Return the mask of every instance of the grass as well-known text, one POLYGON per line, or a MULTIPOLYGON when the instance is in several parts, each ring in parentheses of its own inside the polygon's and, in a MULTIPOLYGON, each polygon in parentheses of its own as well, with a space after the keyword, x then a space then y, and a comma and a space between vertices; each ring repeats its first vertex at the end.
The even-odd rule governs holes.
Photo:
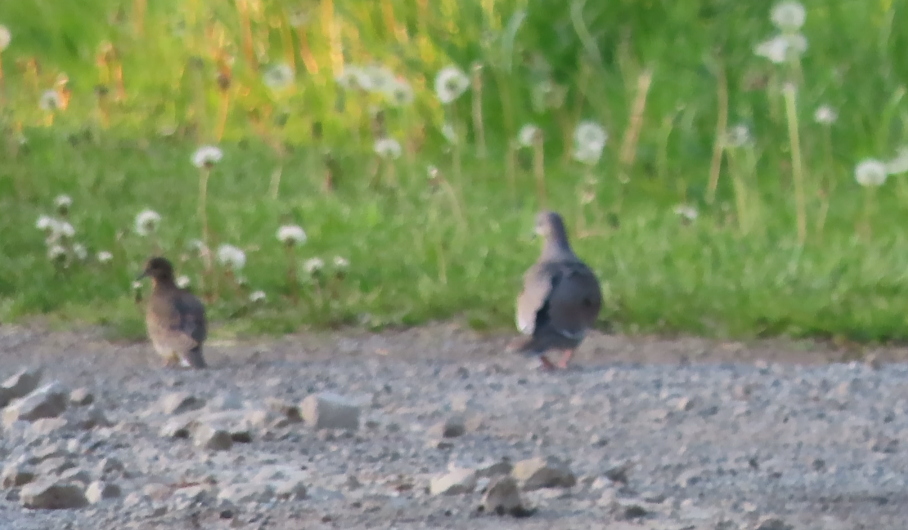
POLYGON ((0 321, 19 321, 39 315, 58 325, 107 324, 115 335, 134 337, 145 333, 132 282, 147 256, 162 250, 205 297, 221 334, 284 333, 307 327, 413 325, 436 319, 462 318, 478 329, 510 327, 522 273, 538 254, 538 244, 529 238, 535 212, 546 206, 564 213, 578 253, 600 274, 605 294, 602 326, 626 332, 687 333, 722 337, 789 336, 881 341, 908 339, 908 182, 892 174, 880 190, 863 189, 854 181, 855 164, 868 157, 889 161, 908 140, 908 109, 903 99, 908 73, 908 30, 892 22, 908 16, 908 2, 806 2, 808 53, 777 66, 753 53, 754 45, 774 35, 767 5, 714 0, 552 4, 540 0, 323 2, 301 13, 293 2, 187 3, 93 0, 76 9, 37 0, 0 3, 0 23, 11 29, 12 43, 1 54, 4 81, 0 129, 0 321), (207 181, 207 220, 212 251, 224 243, 246 251, 247 265, 233 275, 216 263, 211 271, 189 242, 202 237, 198 169, 190 163, 196 148, 215 143, 225 152, 207 181), (374 94, 345 91, 333 81, 343 63, 369 64, 383 63, 414 87, 415 101, 399 107, 374 94), (34 226, 39 214, 55 215, 54 198, 63 193, 73 198, 67 219, 77 230, 73 241, 89 248, 88 259, 49 260, 44 236, 34 226), (571 159, 573 128, 584 119, 603 124, 610 135, 600 161, 590 168, 571 159), (440 105, 433 91, 434 74, 449 64, 458 64, 474 83, 450 105, 440 105), (303 226, 309 240, 289 253, 275 234, 284 223, 303 226), (163 216, 156 233, 142 237, 133 229, 136 214, 148 207, 163 216), (37 103, 64 71, 69 82, 55 85, 67 108, 45 112, 37 103), (295 72, 291 86, 272 91, 262 81, 283 62, 295 72), (403 145, 401 158, 378 160, 372 143, 386 135, 403 145), (534 146, 511 150, 520 128, 531 122, 541 128, 534 146), (814 110, 823 103, 836 109, 839 119, 829 127, 813 122, 814 110), (737 148, 721 142, 741 123, 749 133, 737 148), (317 274, 308 274, 303 263, 315 257, 326 263, 317 274), (448 144, 442 132, 447 122, 459 133, 457 145, 448 144), (693 221, 674 212, 680 203, 698 211, 693 221), (335 255, 350 261, 343 271, 332 265, 335 255), (114 254, 110 263, 93 258, 101 250, 114 254), (261 303, 248 300, 257 289, 268 295, 261 303))

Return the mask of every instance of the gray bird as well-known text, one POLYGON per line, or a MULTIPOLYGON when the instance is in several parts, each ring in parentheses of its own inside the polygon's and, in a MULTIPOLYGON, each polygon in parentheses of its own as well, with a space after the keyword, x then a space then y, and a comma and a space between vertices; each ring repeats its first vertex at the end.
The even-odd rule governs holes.
POLYGON ((202 353, 203 344, 207 337, 207 325, 205 308, 201 301, 191 293, 178 287, 174 281, 174 271, 171 262, 162 257, 154 257, 147 262, 144 271, 138 278, 152 277, 153 290, 147 306, 146 323, 148 333, 155 350, 164 359, 165 367, 177 363, 182 366, 202 369, 207 366, 202 353))
POLYGON ((569 243, 564 224, 560 215, 554 212, 542 212, 537 216, 535 232, 545 240, 539 259, 524 274, 524 287, 517 300, 516 313, 517 328, 524 334, 509 345, 509 349, 539 356, 545 369, 566 368, 571 357, 597 319, 602 303, 601 287, 593 271, 575 255, 569 243), (546 352, 555 349, 564 352, 557 364, 551 362, 546 356, 546 352))

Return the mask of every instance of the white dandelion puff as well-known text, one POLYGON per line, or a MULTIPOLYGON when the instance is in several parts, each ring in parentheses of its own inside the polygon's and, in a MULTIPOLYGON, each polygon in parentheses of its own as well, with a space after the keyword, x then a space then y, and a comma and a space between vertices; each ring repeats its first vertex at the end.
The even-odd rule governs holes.
POLYGON ((827 105, 822 105, 816 109, 814 116, 815 122, 822 125, 831 125, 837 120, 838 116, 836 111, 831 107, 827 105))
POLYGON ((320 258, 316 257, 306 260, 303 264, 303 268, 308 275, 315 275, 321 271, 324 267, 324 261, 320 258))
POLYGON ((763 57, 776 64, 781 64, 799 57, 805 53, 808 47, 807 38, 798 33, 793 34, 779 35, 757 45, 754 49, 754 53, 758 56, 763 57))
POLYGON ((886 169, 888 174, 895 175, 908 172, 908 146, 900 148, 896 157, 886 163, 886 169))
POLYGON ((266 300, 267 296, 265 292, 261 290, 256 290, 250 294, 249 298, 250 302, 255 303, 261 302, 266 300))
POLYGON ((336 269, 342 270, 346 270, 349 266, 349 262, 347 259, 340 256, 335 256, 333 259, 333 264, 336 269))
POLYGON ((72 246, 72 250, 73 254, 77 259, 81 260, 85 260, 88 256, 88 252, 86 248, 83 244, 77 243, 72 246))
POLYGON ((786 0, 775 5, 772 10, 770 18, 774 25, 784 31, 795 31, 801 28, 804 24, 806 20, 806 11, 804 7, 801 3, 794 1, 786 0))
POLYGON ((789 58, 795 58, 804 54, 808 48, 808 42, 805 36, 799 33, 793 33, 791 34, 786 34, 782 36, 785 40, 787 44, 787 51, 789 58))
POLYGON ((365 81, 368 82, 368 79, 359 67, 352 65, 345 65, 342 73, 335 77, 336 83, 345 89, 350 90, 359 89, 368 90, 368 88, 362 85, 361 81, 365 81))
POLYGON ((585 164, 592 165, 597 163, 601 157, 602 152, 608 139, 608 135, 604 128, 597 123, 590 121, 583 121, 576 126, 574 134, 574 159, 585 164))
POLYGON ((291 246, 293 245, 305 243, 307 239, 306 233, 304 231, 299 225, 284 225, 279 228, 277 232, 277 238, 280 242, 291 246))
POLYGON ((457 136, 455 128, 449 123, 444 123, 441 129, 441 132, 444 137, 449 143, 453 144, 457 144, 457 136))
POLYGON ((108 263, 112 261, 113 257, 112 253, 108 251, 99 251, 96 256, 96 260, 100 263, 108 263))
POLYGON ((66 249, 62 246, 58 244, 53 244, 48 248, 47 255, 49 260, 53 262, 54 261, 62 260, 66 255, 66 249))
POLYGON ((134 281, 131 283, 131 287, 133 291, 140 291, 142 288, 142 283, 139 281, 134 281))
POLYGON ((197 149, 192 156, 192 163, 197 167, 210 169, 223 158, 223 152, 217 146, 204 146, 197 149))
POLYGON ((392 85, 396 82, 394 74, 387 67, 380 65, 371 65, 362 69, 359 78, 360 85, 365 85, 369 91, 385 94, 391 89, 392 85))
POLYGON ((437 97, 442 104, 447 104, 452 102, 461 96, 470 87, 470 81, 464 72, 459 67, 451 65, 440 70, 436 77, 434 86, 437 97))
POLYGON ((176 279, 175 283, 179 288, 184 289, 188 287, 191 283, 191 281, 189 277, 185 275, 181 275, 176 279))
POLYGON ((69 210, 72 205, 73 201, 71 197, 67 195, 58 195, 53 202, 55 206, 58 211, 64 214, 69 211, 69 210))
POLYGON ((53 218, 46 215, 41 215, 37 220, 35 225, 37 229, 48 233, 52 233, 57 232, 57 228, 60 222, 53 218))
POLYGON ((875 159, 866 159, 857 164, 855 171, 855 178, 859 185, 866 187, 878 187, 884 184, 887 178, 887 165, 880 161, 875 159))
POLYGON ((57 235, 61 236, 65 238, 72 238, 75 234, 75 230, 73 226, 69 223, 65 221, 58 221, 58 223, 55 230, 57 235))
POLYGON ((146 236, 154 232, 161 221, 161 215, 151 209, 147 209, 140 212, 135 219, 135 232, 141 236, 146 236))
POLYGON ((399 158, 402 152, 402 147, 396 140, 389 138, 381 138, 374 143, 374 152, 384 159, 395 159, 399 158))
POLYGON ((223 244, 218 249, 217 254, 217 258, 220 263, 229 267, 235 271, 241 270, 246 265, 246 253, 237 247, 227 244, 223 244))
POLYGON ((290 86, 294 81, 294 71, 287 63, 279 63, 270 67, 263 75, 263 81, 266 86, 273 90, 282 90, 290 86))
POLYGON ((61 100, 58 93, 54 90, 47 90, 43 92, 39 101, 39 106, 43 111, 53 112, 57 110, 61 107, 61 100))
POLYGON ((6 49, 9 45, 11 41, 11 34, 9 30, 6 26, 0 25, 0 52, 6 49))
POLYGON ((746 125, 738 124, 727 130, 723 141, 724 147, 729 148, 738 148, 746 146, 752 142, 752 137, 749 129, 746 125))
POLYGON ((530 147, 534 144, 536 137, 541 134, 541 130, 535 124, 527 124, 521 128, 518 134, 518 142, 521 146, 530 147))
POLYGON ((674 214, 687 220, 690 221, 696 220, 698 216, 698 210, 694 207, 688 204, 679 204, 673 207, 674 214))
POLYGON ((414 92, 410 84, 405 81, 395 79, 390 82, 385 91, 385 94, 388 100, 395 106, 406 106, 413 102, 414 98, 414 92))

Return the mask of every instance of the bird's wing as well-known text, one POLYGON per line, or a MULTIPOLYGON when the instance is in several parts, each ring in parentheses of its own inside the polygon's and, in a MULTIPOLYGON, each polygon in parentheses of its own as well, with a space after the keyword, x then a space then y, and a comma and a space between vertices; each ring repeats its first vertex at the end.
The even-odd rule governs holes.
POLYGON ((537 316, 537 327, 545 325, 552 331, 572 339, 582 339, 588 329, 594 325, 602 304, 601 286, 592 270, 580 260, 559 263, 559 271, 545 304, 537 316))
POLYGON ((179 353, 185 353, 199 346, 207 337, 207 327, 204 306, 195 296, 185 291, 174 291, 172 295, 153 298, 150 305, 147 320, 149 331, 153 341, 167 349, 179 353))
POLYGON ((524 286, 517 300, 517 327, 523 334, 532 335, 539 325, 538 312, 544 308, 554 288, 561 280, 562 272, 557 263, 547 262, 537 262, 524 273, 524 286))

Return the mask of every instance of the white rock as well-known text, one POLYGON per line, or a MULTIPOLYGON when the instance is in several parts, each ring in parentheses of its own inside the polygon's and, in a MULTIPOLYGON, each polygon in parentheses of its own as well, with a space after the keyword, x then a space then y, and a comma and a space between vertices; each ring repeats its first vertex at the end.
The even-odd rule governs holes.
POLYGON ((520 484, 522 488, 527 491, 542 488, 553 488, 557 487, 566 488, 574 486, 578 480, 565 463, 554 457, 538 457, 520 461, 515 464, 511 474, 520 484))
POLYGON ((85 493, 86 498, 90 503, 95 504, 107 499, 117 498, 121 496, 122 492, 120 487, 116 484, 100 481, 95 481, 89 485, 85 493))
POLYGON ((275 494, 274 488, 270 484, 252 483, 241 482, 243 483, 233 483, 221 489, 217 497, 220 500, 224 500, 229 501, 235 504, 245 504, 255 502, 266 502, 272 499, 275 494))
POLYGON ((20 492, 20 501, 23 506, 30 509, 67 509, 85 507, 88 503, 81 487, 76 484, 48 479, 45 479, 25 485, 20 492))
POLYGON ((341 396, 327 392, 309 395, 301 404, 301 410, 302 416, 307 424, 317 429, 334 429, 357 430, 359 426, 359 407, 341 396))
POLYGON ((86 406, 94 403, 94 395, 86 388, 82 387, 74 390, 70 393, 69 398, 70 403, 75 406, 86 406))
POLYGON ((440 476, 433 478, 430 483, 430 495, 455 495, 469 493, 473 492, 477 484, 477 478, 474 470, 465 468, 454 470, 440 476))
POLYGON ((64 412, 68 401, 68 393, 59 382, 54 381, 35 390, 26 396, 14 401, 4 410, 3 417, 4 425, 9 425, 17 421, 33 421, 44 418, 55 418, 64 412))
POLYGON ((171 415, 178 415, 187 412, 199 409, 205 406, 205 400, 197 397, 186 392, 173 392, 162 397, 159 402, 159 408, 164 414, 171 415))
POLYGON ((202 448, 215 451, 221 451, 228 450, 233 446, 233 441, 229 431, 207 424, 201 424, 195 430, 193 438, 196 446, 202 448))
POLYGON ((42 370, 39 368, 21 370, 9 378, 0 385, 0 408, 7 406, 13 399, 24 397, 36 389, 42 376, 42 370))

